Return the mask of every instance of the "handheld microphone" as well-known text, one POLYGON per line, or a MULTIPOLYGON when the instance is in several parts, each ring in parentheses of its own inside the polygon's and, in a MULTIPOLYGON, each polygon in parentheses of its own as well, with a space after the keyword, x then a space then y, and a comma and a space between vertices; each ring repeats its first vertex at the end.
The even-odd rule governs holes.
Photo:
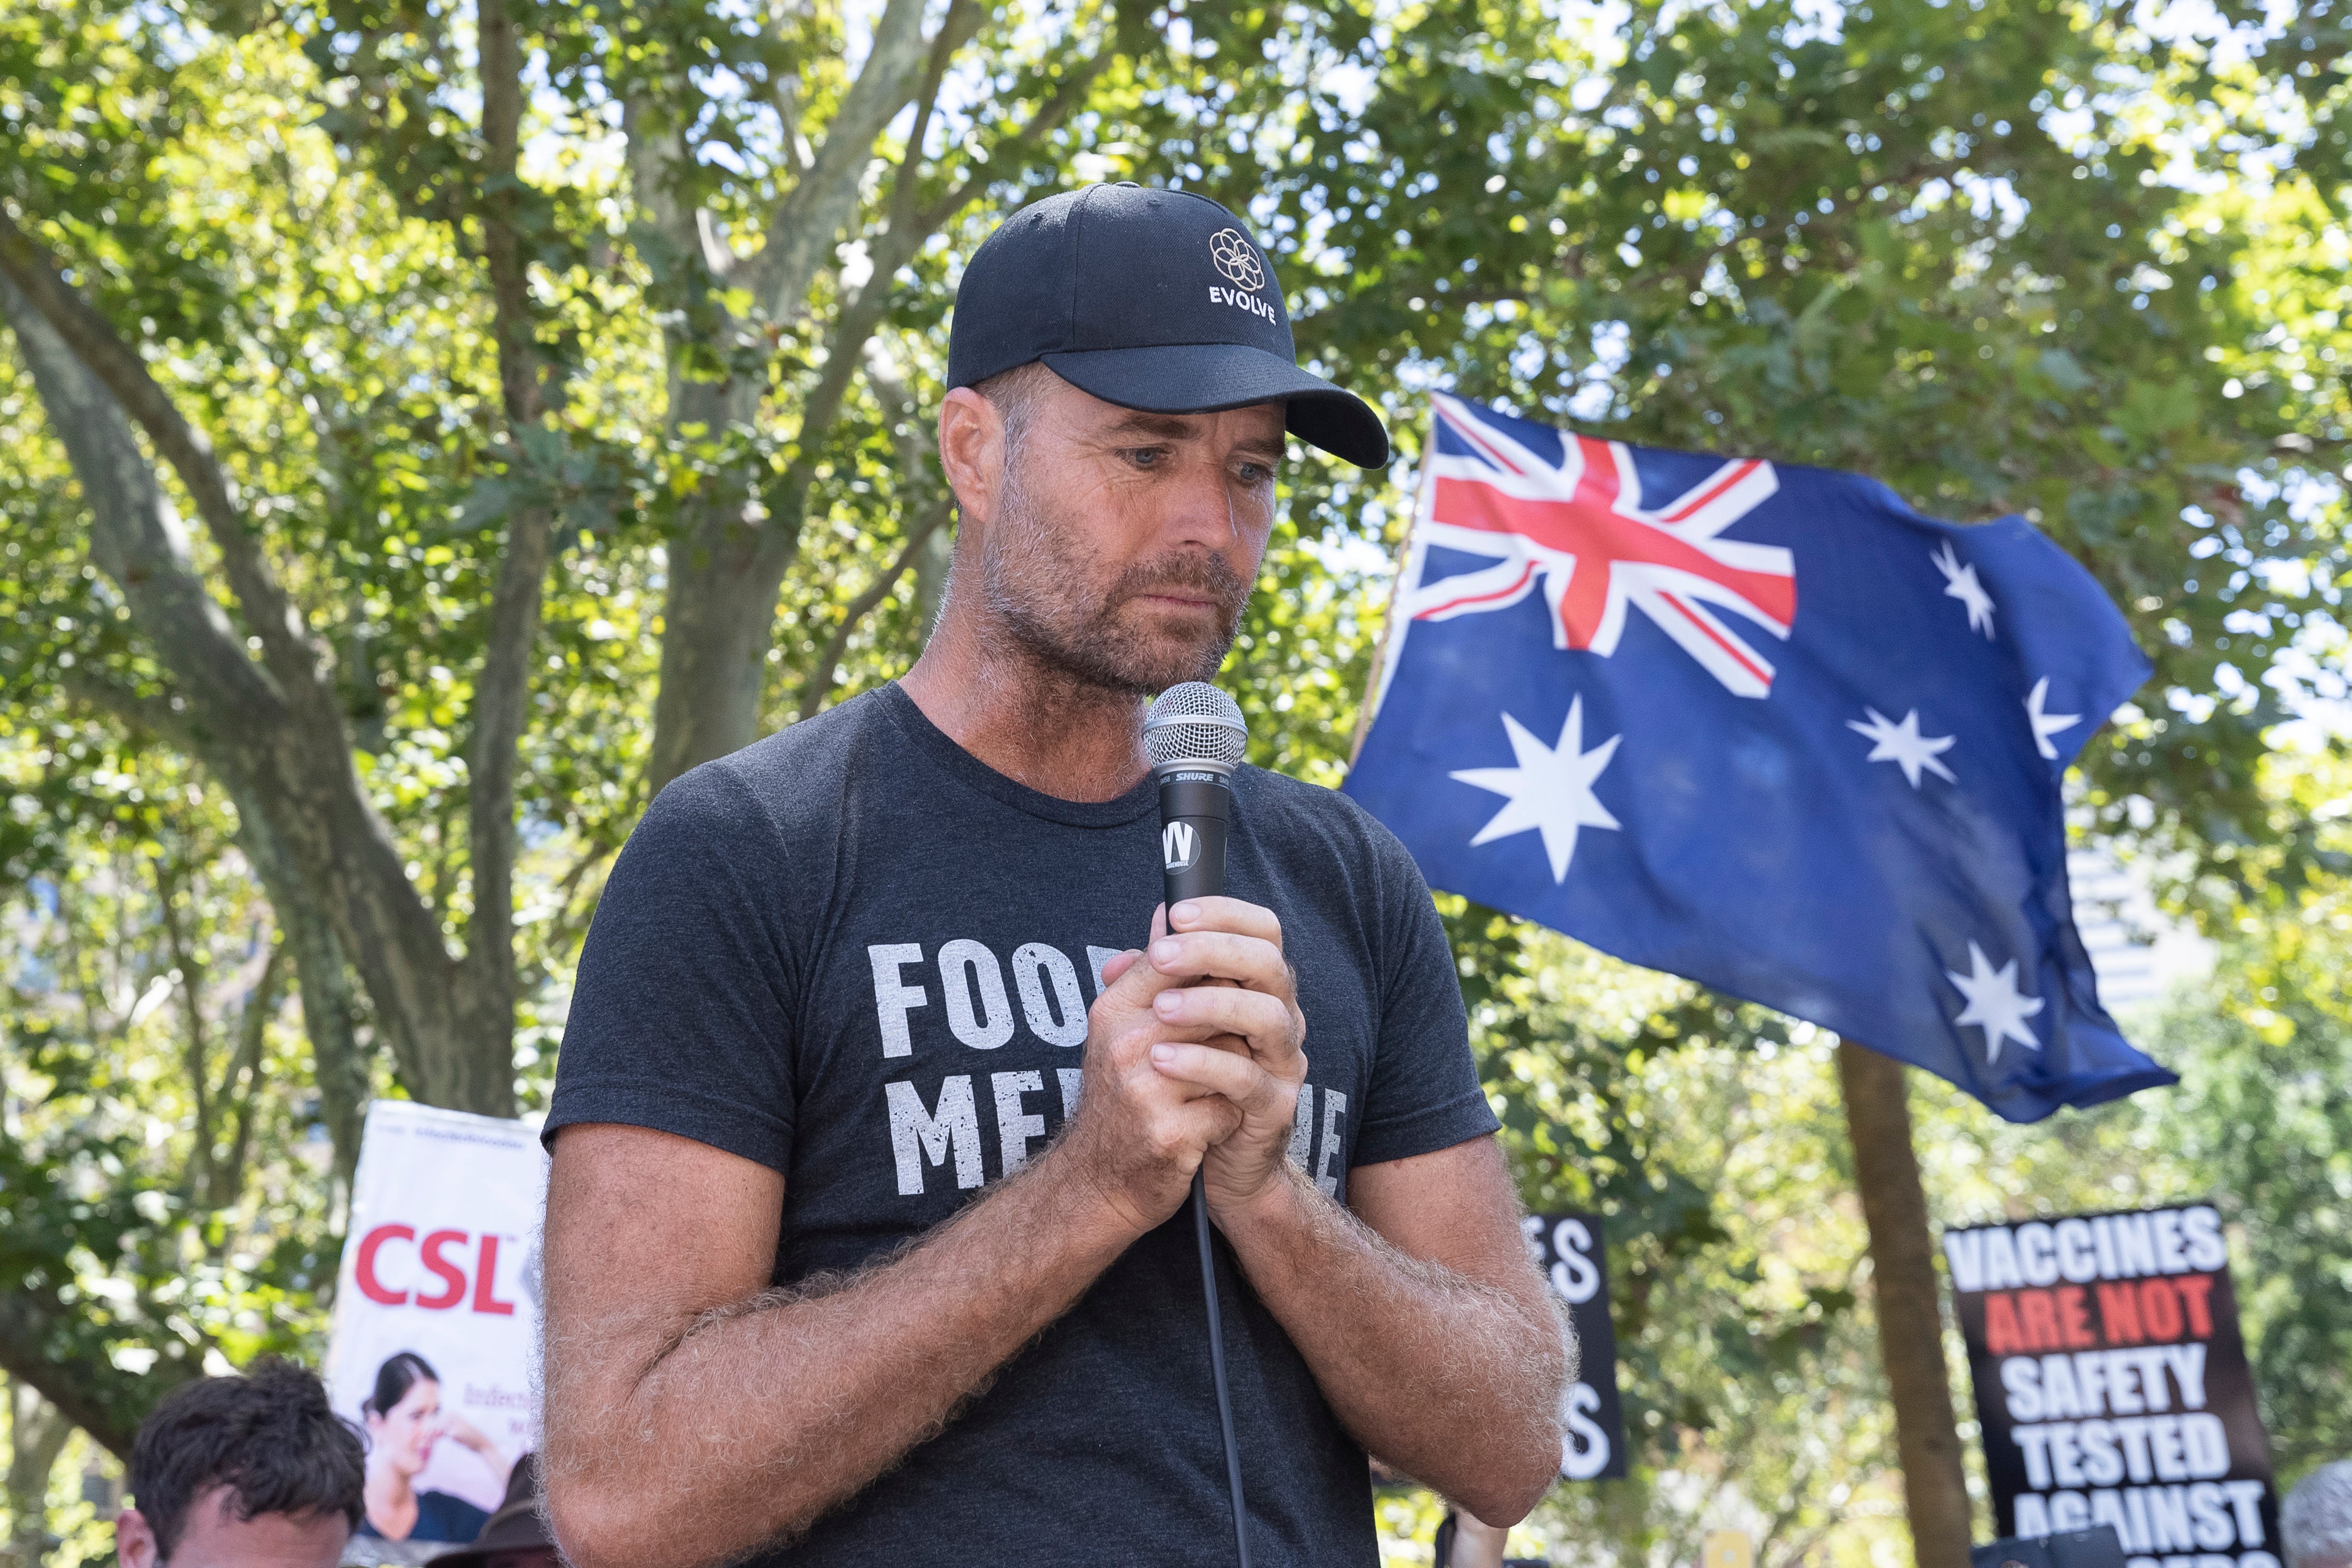
MULTIPOLYGON (((1146 750, 1159 784, 1164 895, 1170 910, 1182 899, 1219 895, 1223 891, 1225 854, 1233 806, 1231 774, 1244 754, 1248 731, 1239 706, 1227 693, 1197 680, 1170 688, 1151 704, 1142 726, 1146 750)), ((1202 1176, 1196 1170, 1192 1195, 1210 1337, 1212 1369, 1220 1415, 1239 1567, 1250 1566, 1242 1474, 1226 1369, 1213 1245, 1202 1176)))
POLYGON ((1144 722, 1144 743, 1159 784, 1165 895, 1170 907, 1187 898, 1216 895, 1223 891, 1226 839, 1232 810, 1231 773, 1244 753, 1248 731, 1239 707, 1229 695, 1204 682, 1189 682, 1169 689, 1151 704, 1144 722))

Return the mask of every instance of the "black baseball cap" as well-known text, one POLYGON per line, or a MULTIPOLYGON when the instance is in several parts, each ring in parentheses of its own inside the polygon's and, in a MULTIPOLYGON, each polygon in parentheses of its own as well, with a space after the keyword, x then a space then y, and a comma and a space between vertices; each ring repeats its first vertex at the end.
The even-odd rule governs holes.
POLYGON ((1390 440, 1379 416, 1361 398, 1299 368, 1286 310, 1265 252, 1223 205, 1194 194, 1120 184, 1095 185, 1035 201, 1007 218, 972 254, 960 286, 950 331, 948 384, 963 388, 1026 363, 1042 362, 1065 381, 1106 402, 1151 413, 1200 413, 1283 400, 1290 434, 1362 468, 1381 468, 1388 462, 1390 440))

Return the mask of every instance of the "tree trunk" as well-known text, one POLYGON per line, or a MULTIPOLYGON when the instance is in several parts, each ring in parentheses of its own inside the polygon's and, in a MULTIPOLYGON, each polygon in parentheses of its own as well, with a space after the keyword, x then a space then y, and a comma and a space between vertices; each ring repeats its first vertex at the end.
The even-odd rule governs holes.
POLYGON ((1898 1451, 1917 1568, 1968 1568, 1972 1523, 1942 1336, 1943 1324, 1927 1204, 1916 1161, 1901 1063, 1849 1041, 1840 1042, 1837 1056, 1858 1186, 1867 1226, 1881 1353, 1896 1416, 1898 1451))
POLYGON ((69 1423, 127 1463, 139 1424, 158 1398, 194 1376, 202 1375, 202 1352, 161 1356, 145 1373, 136 1373, 119 1369, 106 1355, 79 1309, 58 1302, 54 1291, 20 1290, 0 1294, 0 1370, 37 1391, 69 1423))
MULTIPOLYGON (((723 491, 704 500, 670 546, 652 748, 646 766, 650 795, 695 765, 740 749, 760 737, 767 665, 783 580, 796 555, 816 448, 832 428, 866 342, 879 324, 893 274, 965 199, 917 221, 907 168, 890 228, 881 238, 872 279, 832 325, 826 370, 801 407, 798 462, 770 492, 766 516, 746 515, 746 496, 723 491)), ((889 0, 874 26, 872 46, 812 162, 767 219, 761 248, 741 261, 706 243, 696 219, 663 195, 662 161, 676 150, 633 140, 630 157, 637 200, 677 257, 704 256, 709 283, 737 276, 772 323, 791 324, 807 313, 809 291, 854 215, 877 139, 909 100, 922 98, 907 163, 919 156, 922 133, 949 58, 978 29, 984 8, 952 0, 931 39, 924 38, 922 0, 889 0)), ((696 425, 714 433, 760 416, 761 384, 749 381, 692 383, 672 375, 667 423, 673 431, 696 425)))
POLYGON ((369 1064, 356 1037, 357 1008, 349 971, 331 923, 316 905, 289 855, 262 814, 234 795, 239 816, 238 842, 271 904, 292 954, 306 1036, 312 1048, 314 1079, 320 1100, 320 1116, 333 1149, 332 1170, 341 1194, 347 1194, 355 1168, 366 1106, 371 1095, 369 1064))
MULTIPOLYGON (((478 983, 496 969, 488 958, 462 963, 448 952, 437 918, 409 882, 402 855, 359 777, 337 695, 318 667, 282 650, 272 663, 255 663, 194 563, 186 538, 110 387, 102 384, 58 330, 9 279, 0 279, 0 313, 10 326, 91 510, 91 560, 118 584, 185 705, 157 717, 231 792, 247 820, 264 820, 346 956, 359 968, 382 1028, 413 1093, 425 1102, 498 1116, 511 1116, 511 987, 478 983)), ((126 353, 77 296, 61 304, 106 353, 126 353)), ((282 598, 257 560, 247 563, 240 601, 282 598)), ((225 552, 251 544, 233 516, 212 537, 225 552)), ((268 629, 248 601, 249 626, 268 629)))
POLYGON ((767 667, 782 583, 798 547, 797 518, 746 520, 740 501, 705 507, 687 535, 670 544, 652 751, 647 763, 649 795, 696 765, 738 750, 760 737, 767 667))
POLYGON ((11 1379, 7 1384, 10 1456, 5 1476, 5 1501, 11 1519, 4 1562, 11 1568, 40 1568, 55 1542, 46 1526, 47 1492, 51 1473, 73 1429, 72 1424, 29 1385, 11 1379))

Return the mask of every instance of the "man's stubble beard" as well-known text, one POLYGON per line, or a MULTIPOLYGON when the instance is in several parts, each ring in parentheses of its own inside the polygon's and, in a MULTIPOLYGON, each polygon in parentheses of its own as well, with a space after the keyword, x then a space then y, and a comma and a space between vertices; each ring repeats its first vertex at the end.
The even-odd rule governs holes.
POLYGON ((1055 514, 1050 501, 1027 487, 1017 453, 1010 453, 997 522, 989 531, 982 561, 982 590, 989 621, 1033 663, 1076 686, 1129 696, 1150 695, 1182 682, 1213 679, 1235 637, 1251 586, 1211 551, 1175 552, 1129 566, 1097 600, 1087 596, 1096 576, 1093 552, 1084 548, 1084 522, 1055 514), (1118 611, 1137 595, 1168 589, 1209 598, 1218 606, 1217 629, 1189 649, 1141 636, 1120 621, 1118 611))

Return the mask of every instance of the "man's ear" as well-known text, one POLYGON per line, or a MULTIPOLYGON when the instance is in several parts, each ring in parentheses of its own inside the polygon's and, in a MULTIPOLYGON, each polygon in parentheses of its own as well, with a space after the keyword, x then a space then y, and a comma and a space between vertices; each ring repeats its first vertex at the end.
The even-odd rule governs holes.
POLYGON ((118 1516, 115 1526, 116 1549, 120 1568, 156 1568, 162 1561, 162 1554, 152 1529, 137 1508, 124 1507, 118 1516))
POLYGON ((938 422, 938 446, 943 474, 955 495, 961 521, 966 528, 976 522, 984 529, 992 518, 992 504, 1003 480, 1005 458, 1005 425, 998 411, 987 399, 966 386, 949 391, 940 407, 938 422))

